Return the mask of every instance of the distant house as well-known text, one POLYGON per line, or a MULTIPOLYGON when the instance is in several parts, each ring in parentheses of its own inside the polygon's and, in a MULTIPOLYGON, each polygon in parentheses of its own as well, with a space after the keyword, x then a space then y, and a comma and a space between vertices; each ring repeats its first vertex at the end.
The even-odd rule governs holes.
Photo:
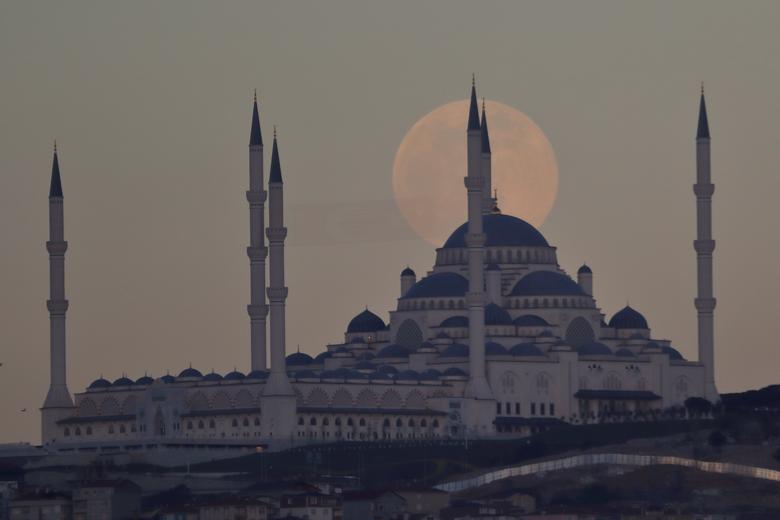
MULTIPOLYGON (((198 520, 268 520, 271 516, 271 508, 267 502, 256 498, 250 498, 238 496, 229 496, 207 501, 198 505, 198 520)), ((189 520, 189 518, 184 518, 183 520, 189 520)))
POLYGON ((136 518, 140 510, 142 489, 130 480, 95 480, 82 482, 73 494, 73 520, 118 520, 136 518))
POLYGON ((65 494, 48 492, 35 492, 33 493, 24 493, 10 501, 9 514, 10 520, 73 520, 71 497, 65 494))
POLYGON ((164 507, 154 516, 155 520, 200 520, 199 510, 198 507, 189 505, 178 505, 176 506, 170 506, 164 507))
POLYGON ((406 513, 414 515, 438 515, 439 512, 449 506, 450 502, 450 495, 446 492, 431 488, 425 488, 411 489, 398 489, 394 491, 405 500, 406 509, 406 513))
POLYGON ((342 504, 339 497, 332 495, 327 495, 319 493, 300 493, 298 494, 291 494, 282 496, 280 500, 279 514, 279 518, 296 517, 312 520, 342 520, 342 504))
POLYGON ((342 495, 344 516, 344 520, 388 520, 400 517, 407 509, 407 504, 405 499, 396 492, 387 490, 361 490, 347 492, 342 495))

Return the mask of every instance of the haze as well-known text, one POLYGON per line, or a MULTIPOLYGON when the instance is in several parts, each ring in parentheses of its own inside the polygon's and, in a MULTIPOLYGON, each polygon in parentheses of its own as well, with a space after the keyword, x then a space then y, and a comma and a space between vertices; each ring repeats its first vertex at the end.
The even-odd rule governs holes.
POLYGON ((628 301, 647 317, 656 337, 668 337, 688 358, 696 358, 694 295, 694 133, 700 80, 705 80, 713 143, 717 379, 721 393, 778 382, 774 323, 780 309, 780 239, 778 235, 780 92, 780 5, 776 2, 496 2, 487 9, 479 2, 40 2, 6 1, 0 4, 0 301, 0 441, 36 440, 48 373, 47 197, 53 138, 59 142, 66 211, 69 385, 76 392, 96 378, 177 372, 190 364, 202 370, 246 369, 249 363, 248 266, 247 150, 252 90, 258 88, 265 141, 270 142, 272 124, 278 124, 287 209, 288 351, 321 352, 326 342, 338 341, 349 319, 366 305, 386 318, 398 295, 398 273, 408 263, 421 274, 433 264, 433 249, 408 228, 393 202, 391 176, 394 153, 405 132, 421 116, 444 103, 465 98, 475 71, 480 94, 522 110, 540 126, 553 144, 560 171, 560 194, 542 230, 570 274, 585 260, 595 271, 595 297, 608 316, 628 301))

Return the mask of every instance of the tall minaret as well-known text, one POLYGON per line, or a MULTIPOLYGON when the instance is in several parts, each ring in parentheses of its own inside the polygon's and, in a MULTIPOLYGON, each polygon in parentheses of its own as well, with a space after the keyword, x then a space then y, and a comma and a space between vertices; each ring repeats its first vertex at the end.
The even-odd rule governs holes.
POLYGON ((496 204, 496 200, 492 196, 492 165, 490 141, 486 116, 486 107, 484 97, 482 103, 482 112, 480 128, 481 134, 481 168, 484 181, 482 188, 482 197, 483 201, 482 214, 491 214, 496 204))
POLYGON ((266 230, 270 249, 269 267, 270 283, 267 292, 270 305, 270 333, 271 355, 271 371, 264 389, 264 396, 282 395, 286 396, 294 394, 286 372, 285 345, 285 303, 288 291, 284 278, 284 242, 287 232, 283 220, 283 186, 276 134, 275 130, 269 174, 269 226, 266 230))
POLYGON ((714 403, 720 399, 715 385, 714 370, 714 310, 716 303, 713 293, 713 252, 716 244, 712 237, 712 220, 711 201, 715 186, 711 183, 710 162, 710 135, 703 86, 700 101, 696 142, 697 176, 696 183, 693 187, 697 203, 697 239, 693 242, 697 257, 698 291, 694 302, 698 313, 698 356, 705 369, 704 386, 704 397, 714 403))
POLYGON ((250 135, 249 152, 249 189, 246 194, 250 209, 250 244, 246 251, 250 261, 250 303, 247 308, 250 319, 251 353, 251 370, 266 370, 267 357, 266 348, 266 317, 268 313, 268 308, 266 304, 265 261, 268 251, 265 246, 264 223, 264 205, 267 195, 264 188, 263 175, 263 145, 256 94, 255 92, 250 135))
POLYGON ((73 402, 66 383, 66 312, 68 308, 68 301, 65 297, 64 260, 67 244, 64 238, 64 222, 63 195, 56 144, 55 144, 49 194, 49 240, 46 245, 49 254, 50 274, 50 297, 47 302, 50 318, 50 386, 42 410, 42 443, 53 442, 57 437, 57 426, 56 421, 70 414, 73 407, 73 402))
POLYGON ((469 379, 466 389, 466 397, 477 399, 492 399, 492 393, 486 378, 485 355, 485 336, 484 313, 485 300, 484 287, 484 246, 486 238, 483 232, 483 189, 485 180, 482 174, 482 137, 475 85, 473 80, 472 85, 467 131, 467 175, 464 180, 467 191, 468 215, 468 226, 466 240, 468 256, 469 289, 466 300, 469 311, 469 342, 470 346, 469 363, 469 379))

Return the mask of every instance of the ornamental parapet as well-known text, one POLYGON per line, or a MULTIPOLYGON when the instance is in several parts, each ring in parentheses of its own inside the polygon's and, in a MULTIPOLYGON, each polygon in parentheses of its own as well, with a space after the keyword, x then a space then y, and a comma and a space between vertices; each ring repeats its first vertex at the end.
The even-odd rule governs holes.
POLYGON ((264 319, 268 314, 268 306, 264 304, 251 304, 247 306, 247 311, 250 318, 255 319, 264 319))
POLYGON ((265 190, 257 191, 251 191, 247 190, 246 195, 247 201, 252 205, 263 205, 267 198, 267 193, 265 190))
POLYGON ((287 297, 288 293, 288 287, 267 287, 267 293, 268 297, 271 302, 280 302, 284 301, 287 297))
POLYGON ((711 239, 707 240, 694 240, 693 244, 694 248, 697 253, 706 254, 710 254, 714 251, 715 247, 715 241, 711 239))
POLYGON ((48 253, 54 256, 59 256, 64 255, 67 249, 68 245, 67 241, 47 241, 46 246, 48 253))
POLYGON ((266 235, 270 242, 281 242, 286 238, 287 234, 287 227, 282 227, 274 228, 268 227, 266 230, 266 235))
POLYGON ((268 252, 268 247, 255 247, 249 246, 251 247, 247 247, 247 254, 251 261, 260 261, 264 260, 267 256, 268 252))
POLYGON ((465 176, 464 179, 464 184, 468 191, 481 191, 484 185, 484 177, 480 176, 473 176, 475 177, 465 176))
POLYGON ((713 312, 716 306, 716 298, 695 298, 694 303, 697 310, 701 312, 713 312))
POLYGON ((697 183, 693 185, 693 191, 697 197, 711 197, 715 190, 715 185, 711 183, 703 184, 697 183))
POLYGON ((49 312, 53 315, 64 315, 67 310, 69 306, 68 300, 47 300, 47 308, 49 312))

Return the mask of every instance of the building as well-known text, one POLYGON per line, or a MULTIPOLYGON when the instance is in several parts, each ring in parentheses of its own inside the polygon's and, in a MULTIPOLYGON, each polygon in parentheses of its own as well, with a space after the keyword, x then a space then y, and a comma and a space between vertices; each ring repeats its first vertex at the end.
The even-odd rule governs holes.
POLYGON ((278 517, 282 518, 291 517, 297 517, 309 520, 340 520, 342 517, 342 502, 339 497, 332 495, 327 495, 319 493, 301 493, 281 496, 279 511, 278 517))
POLYGON ((135 518, 140 511, 142 490, 139 486, 129 480, 94 480, 81 483, 73 493, 73 520, 115 520, 135 518))
POLYGON ((250 210, 250 289, 251 367, 221 375, 187 367, 175 376, 97 379, 73 399, 66 385, 64 258, 63 185, 55 147, 49 197, 51 294, 48 304, 51 321, 51 385, 42 410, 42 439, 49 449, 62 451, 139 450, 166 446, 207 448, 211 446, 280 449, 313 442, 520 436, 562 421, 578 424, 617 417, 643 419, 654 411, 680 405, 692 395, 718 401, 714 380, 714 362, 711 217, 710 136, 703 91, 700 100, 696 145, 697 163, 696 181, 698 285, 699 360, 686 360, 670 343, 654 332, 640 311, 628 306, 608 316, 597 304, 594 272, 584 264, 573 278, 558 265, 558 251, 538 230, 520 218, 502 213, 491 194, 491 153, 487 111, 480 112, 473 84, 466 134, 468 165, 465 179, 468 217, 436 251, 435 265, 419 278, 409 266, 401 271, 398 299, 387 320, 366 309, 349 320, 343 339, 314 356, 298 352, 286 356, 284 256, 284 187, 278 141, 274 134, 267 185, 264 180, 264 147, 256 98, 253 107, 249 148, 249 188, 246 194, 250 210))
POLYGON ((71 497, 62 493, 45 491, 34 492, 24 493, 11 500, 9 511, 9 518, 13 520, 73 520, 71 497))
POLYGON ((344 493, 342 498, 344 515, 344 520, 389 520, 400 518, 404 512, 408 512, 406 500, 400 494, 390 490, 357 490, 344 493))

